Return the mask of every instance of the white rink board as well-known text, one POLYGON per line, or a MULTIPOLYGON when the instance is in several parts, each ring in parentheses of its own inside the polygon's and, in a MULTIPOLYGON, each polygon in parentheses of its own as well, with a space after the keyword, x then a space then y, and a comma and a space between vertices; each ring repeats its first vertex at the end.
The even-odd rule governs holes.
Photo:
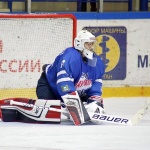
MULTIPOLYGON (((35 88, 39 77, 42 71, 41 68, 43 64, 48 63, 52 63, 57 55, 63 50, 67 47, 72 45, 72 39, 70 38, 70 41, 66 40, 60 44, 63 38, 73 37, 71 34, 67 35, 65 31, 69 28, 65 25, 64 32, 61 38, 59 32, 55 32, 56 29, 51 31, 51 33, 47 33, 47 30, 42 30, 42 32, 39 32, 39 28, 41 31, 42 25, 37 27, 36 27, 33 22, 30 24, 28 24, 28 31, 22 27, 22 23, 14 22, 2 24, 1 23, 0 28, 4 28, 8 30, 0 30, 0 38, 3 42, 3 50, 0 49, 0 76, 1 80, 0 89, 11 88, 35 88), (20 30, 16 30, 16 26, 18 26, 20 30), (9 27, 11 23, 11 28, 9 27), (51 39, 51 42, 48 40, 51 39), (53 35, 55 34, 55 38, 53 35)), ((144 56, 146 55, 150 56, 149 44, 150 40, 149 28, 150 20, 146 19, 139 20, 133 19, 135 20, 77 20, 77 32, 86 26, 98 26, 102 27, 117 26, 122 26, 126 27, 127 31, 127 41, 126 72, 126 78, 123 80, 112 80, 104 81, 104 87, 110 87, 115 86, 119 87, 130 86, 150 86, 150 59, 149 57, 148 67, 142 68, 138 68, 138 55, 144 56)))
POLYGON ((127 65, 126 72, 126 78, 123 80, 118 80, 111 81, 113 80, 104 81, 104 86, 108 87, 115 86, 119 87, 126 86, 149 86, 150 84, 150 47, 149 49, 150 38, 149 29, 150 19, 135 19, 131 20, 129 19, 127 20, 123 19, 121 20, 78 20, 77 25, 78 29, 77 32, 81 30, 84 27, 115 27, 122 26, 126 27, 127 31, 127 44, 126 67, 127 65), (143 57, 146 55, 148 55, 149 60, 148 61, 148 67, 140 68, 138 68, 138 55, 140 55, 143 57))

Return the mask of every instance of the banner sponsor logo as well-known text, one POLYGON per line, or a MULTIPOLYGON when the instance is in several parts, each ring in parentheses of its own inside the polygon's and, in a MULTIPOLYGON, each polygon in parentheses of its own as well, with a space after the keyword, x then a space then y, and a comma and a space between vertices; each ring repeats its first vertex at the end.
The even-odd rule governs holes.
POLYGON ((41 62, 40 64, 40 59, 36 61, 34 60, 27 60, 29 59, 22 61, 24 60, 18 60, 16 59, 10 60, 2 59, 4 60, 0 60, 0 72, 3 73, 13 72, 14 73, 29 72, 40 72, 41 64, 40 66, 41 62))
POLYGON ((148 55, 138 55, 138 68, 148 68, 150 66, 149 59, 148 55))
POLYGON ((3 49, 3 42, 4 41, 0 40, 0 53, 2 53, 3 49))
POLYGON ((127 35, 127 31, 125 27, 121 26, 116 26, 118 27, 85 27, 83 28, 89 31, 96 36, 97 41, 96 52, 102 59, 105 65, 105 69, 104 80, 124 80, 126 77, 126 53, 127 35))
MULTIPOLYGON (((41 64, 40 59, 36 60, 30 59, 32 60, 28 59, 24 59, 26 60, 20 59, 16 59, 16 57, 15 59, 16 55, 12 56, 11 58, 7 56, 9 55, 5 54, 5 51, 3 51, 3 42, 4 41, 0 40, 0 52, 2 57, 0 57, 0 73, 11 73, 9 72, 13 73, 11 72, 15 73, 28 72, 40 72, 41 68, 41 64)), ((10 55, 11 56, 11 52, 10 55)))

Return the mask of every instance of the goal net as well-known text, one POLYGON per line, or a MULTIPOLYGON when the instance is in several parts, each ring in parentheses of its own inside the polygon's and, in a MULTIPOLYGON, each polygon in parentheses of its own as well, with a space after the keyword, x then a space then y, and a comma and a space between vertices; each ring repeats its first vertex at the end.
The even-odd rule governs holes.
POLYGON ((36 14, 18 15, 11 14, 13 15, 0 15, 0 99, 15 97, 36 98, 35 87, 36 89, 37 82, 41 74, 42 70, 42 65, 44 64, 53 63, 56 56, 64 50, 64 49, 73 45, 73 40, 76 35, 76 20, 74 16, 69 14, 36 14))

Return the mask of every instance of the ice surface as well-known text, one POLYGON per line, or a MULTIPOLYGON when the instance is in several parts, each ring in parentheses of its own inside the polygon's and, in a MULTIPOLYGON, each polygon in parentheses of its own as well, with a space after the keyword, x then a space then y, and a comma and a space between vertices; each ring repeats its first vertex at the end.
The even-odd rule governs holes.
MULTIPOLYGON (((13 122, 9 123, 4 122, 0 122, 0 150, 150 150, 150 109, 148 111, 138 125, 134 126, 127 126, 117 125, 102 123, 101 125, 97 125, 92 123, 88 123, 80 126, 74 126, 72 122, 63 122, 60 124, 37 124, 17 123, 13 122)), ((136 98, 106 98, 104 102, 106 111, 107 114, 117 115, 130 118, 143 106, 146 100, 150 100, 150 98, 145 98, 140 97, 136 98)))

